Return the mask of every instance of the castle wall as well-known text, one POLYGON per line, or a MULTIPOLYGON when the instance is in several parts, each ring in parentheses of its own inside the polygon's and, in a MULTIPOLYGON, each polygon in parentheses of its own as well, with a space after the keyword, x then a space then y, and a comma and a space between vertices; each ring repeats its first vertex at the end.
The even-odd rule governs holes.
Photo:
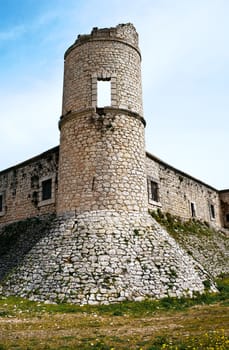
POLYGON ((92 120, 92 115, 89 113, 77 117, 77 124, 74 118, 68 121, 67 127, 63 126, 61 137, 64 141, 62 145, 60 156, 61 166, 60 173, 59 192, 61 196, 58 205, 58 212, 74 212, 75 208, 79 211, 113 209, 113 210, 136 211, 142 211, 146 210, 146 185, 144 157, 144 127, 142 122, 130 116, 124 115, 114 115, 112 118, 112 128, 109 127, 109 123, 104 125, 101 121, 92 120))
MULTIPOLYGON (((164 212, 168 212, 181 218, 188 219, 192 217, 191 208, 191 202, 195 203, 196 214, 196 218, 210 223, 217 226, 229 227, 229 190, 219 192, 211 187, 201 182, 161 161, 155 157, 147 153, 146 160, 146 164, 148 184, 148 205, 149 209, 160 209, 164 212), (150 197, 150 180, 158 184, 158 201, 153 201, 150 197), (214 205, 215 215, 215 220, 211 215, 210 205, 214 205)), ((56 212, 56 203, 58 190, 56 181, 58 169, 59 147, 57 147, 18 165, 0 172, 0 196, 2 196, 2 212, 0 209, 0 224, 4 224, 34 216, 56 212), (42 179, 53 178, 55 191, 51 203, 41 203, 41 187, 42 179)), ((132 172, 132 165, 131 161, 138 161, 138 155, 132 153, 132 160, 126 158, 125 152, 121 152, 115 155, 107 147, 109 144, 109 134, 104 134, 104 139, 101 139, 99 143, 103 148, 103 152, 110 152, 107 163, 99 156, 91 159, 91 164, 94 168, 98 165, 101 172, 101 177, 104 177, 104 181, 100 188, 97 188, 96 182, 94 182, 94 189, 90 188, 84 187, 81 193, 69 191, 69 204, 77 200, 81 203, 81 208, 90 204, 93 210, 98 210, 103 209, 106 205, 111 208, 111 205, 116 206, 116 200, 112 200, 112 196, 119 181, 119 176, 123 176, 124 172, 137 178, 137 173, 132 172), (118 156, 123 159, 123 168, 116 175, 115 168, 115 160, 118 156), (96 191, 104 192, 103 201, 96 202, 96 191), (106 181, 107 177, 104 171, 110 172, 112 178, 110 187, 106 181)), ((131 190, 139 199, 143 192, 141 189, 142 183, 138 186, 129 188, 128 179, 127 175, 125 187, 121 187, 119 191, 125 191, 128 206, 134 211, 135 204, 135 200, 127 200, 131 190)), ((85 137, 85 147, 91 148, 90 138, 85 137)), ((132 141, 133 128, 129 131, 130 139, 126 138, 127 143, 132 141)), ((66 188, 71 188, 71 182, 66 175, 66 188)), ((80 169, 82 180, 85 175, 83 166, 83 162, 80 169)), ((123 210, 127 208, 121 195, 123 210)), ((80 151, 75 160, 77 162, 79 161, 80 151)), ((92 152, 98 147, 93 144, 92 152)), ((121 134, 119 139, 124 142, 121 134)), ((71 137, 67 136, 67 137, 71 143, 71 137)), ((70 210, 68 211, 74 211, 74 206, 70 210)), ((120 200, 117 204, 120 208, 120 200)), ((137 119, 135 122, 137 128, 137 119)))
POLYGON ((229 190, 222 190, 224 191, 220 191, 219 193, 221 205, 222 216, 222 220, 224 227, 229 228, 229 190))
POLYGON ((203 183, 180 171, 161 161, 147 152, 146 163, 148 187, 148 195, 149 209, 155 209, 160 208, 163 212, 167 212, 185 219, 194 218, 208 222, 213 225, 220 226, 222 225, 221 218, 221 210, 219 196, 219 192, 215 189, 203 183), (157 196, 156 200, 152 200, 151 191, 151 183, 152 181, 157 188, 157 196))
POLYGON ((24 219, 35 216, 55 212, 56 208, 57 184, 56 184, 58 164, 59 146, 44 153, 25 162, 0 172, 0 199, 1 203, 0 208, 0 225, 11 222, 24 219), (42 198, 42 189, 46 184, 46 197, 42 198))
MULTIPOLYGON (((79 304, 93 304, 117 302, 125 300, 142 300, 149 297, 160 298, 168 296, 173 297, 189 296, 196 292, 204 292, 204 281, 210 281, 210 277, 205 269, 176 243, 174 239, 147 214, 132 213, 127 216, 125 212, 101 211, 92 212, 66 216, 58 216, 46 232, 23 257, 22 262, 0 284, 0 294, 27 297, 33 300, 47 300, 57 302, 67 302, 79 304)), ((21 233, 19 242, 15 244, 14 251, 20 247, 20 240, 24 237, 30 237, 31 228, 27 227, 21 233)), ((8 257, 3 255, 0 259, 0 272, 2 266, 8 257)), ((212 282, 210 287, 215 291, 212 282)))

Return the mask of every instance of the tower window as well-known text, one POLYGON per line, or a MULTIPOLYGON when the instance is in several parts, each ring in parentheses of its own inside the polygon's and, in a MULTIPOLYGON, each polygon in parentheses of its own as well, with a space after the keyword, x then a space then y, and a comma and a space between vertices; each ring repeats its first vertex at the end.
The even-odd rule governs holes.
POLYGON ((109 106, 113 106, 113 107, 117 106, 117 93, 116 74, 102 70, 103 71, 96 72, 92 74, 92 81, 91 79, 92 85, 92 91, 91 89, 92 95, 91 94, 92 99, 91 101, 93 107, 102 108, 109 106))
POLYGON ((196 217, 196 209, 195 204, 196 203, 192 202, 190 204, 191 211, 191 215, 192 217, 196 217))
POLYGON ((42 201, 46 200, 51 199, 52 195, 52 179, 47 179, 49 180, 42 181, 42 201))
POLYGON ((111 80, 97 80, 97 107, 100 107, 111 106, 111 80))
POLYGON ((211 219, 215 219, 215 209, 213 204, 210 204, 210 215, 211 219))

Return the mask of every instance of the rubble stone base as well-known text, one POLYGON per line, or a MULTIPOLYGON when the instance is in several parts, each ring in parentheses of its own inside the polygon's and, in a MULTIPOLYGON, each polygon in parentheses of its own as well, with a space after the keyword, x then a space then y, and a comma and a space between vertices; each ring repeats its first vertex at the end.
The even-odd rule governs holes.
POLYGON ((207 272, 170 237, 168 233, 146 213, 142 214, 110 211, 94 211, 77 215, 73 214, 57 217, 47 235, 39 240, 25 257, 24 261, 5 280, 2 285, 2 290, 5 295, 16 295, 36 300, 55 302, 65 302, 81 304, 95 304, 116 302, 126 300, 141 300, 147 297, 160 298, 167 296, 178 297, 204 291, 203 281, 210 280, 207 272))

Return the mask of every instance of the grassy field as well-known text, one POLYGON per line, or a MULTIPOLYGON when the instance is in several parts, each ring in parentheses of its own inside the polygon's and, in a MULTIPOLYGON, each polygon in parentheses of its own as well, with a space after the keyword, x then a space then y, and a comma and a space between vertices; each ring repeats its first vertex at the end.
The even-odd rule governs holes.
POLYGON ((160 301, 147 300, 142 302, 125 302, 111 305, 91 306, 80 306, 64 304, 49 305, 12 297, 0 299, 0 350, 6 349, 15 350, 31 350, 38 349, 67 350, 74 349, 87 350, 91 349, 110 350, 128 349, 145 350, 169 349, 224 350, 229 349, 229 305, 228 301, 229 287, 229 279, 225 278, 217 281, 221 293, 212 295, 207 294, 191 299, 179 299, 167 298, 160 301))

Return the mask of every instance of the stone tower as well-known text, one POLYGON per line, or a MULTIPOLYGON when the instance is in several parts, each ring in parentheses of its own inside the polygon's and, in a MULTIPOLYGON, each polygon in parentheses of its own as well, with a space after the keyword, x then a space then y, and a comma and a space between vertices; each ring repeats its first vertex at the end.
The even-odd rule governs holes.
POLYGON ((76 41, 65 53, 65 58, 62 117, 59 124, 61 133, 60 142, 60 153, 58 199, 58 213, 77 213, 106 210, 130 212, 145 212, 147 207, 147 199, 145 165, 144 121, 143 116, 141 80, 141 57, 138 45, 138 34, 132 24, 121 24, 114 28, 99 29, 94 28, 90 35, 79 35, 76 41), (99 85, 107 85, 108 105, 99 105, 99 85))

